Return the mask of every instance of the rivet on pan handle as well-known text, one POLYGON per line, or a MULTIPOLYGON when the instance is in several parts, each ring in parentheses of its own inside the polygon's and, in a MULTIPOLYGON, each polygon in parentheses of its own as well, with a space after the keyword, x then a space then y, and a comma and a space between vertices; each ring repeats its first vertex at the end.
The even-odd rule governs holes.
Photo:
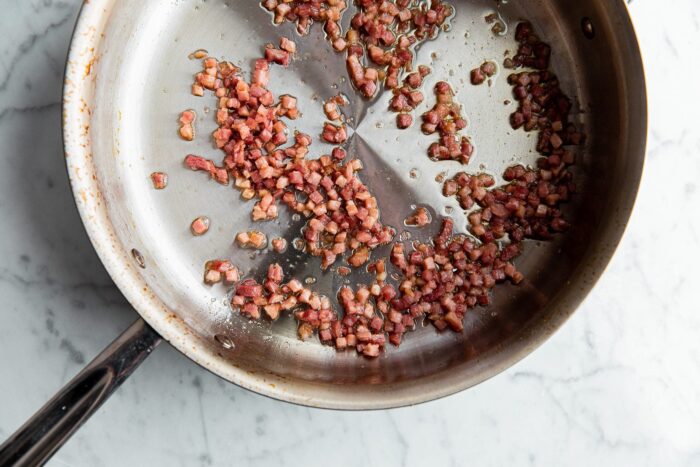
POLYGON ((142 318, 135 322, 92 361, 6 441, 0 447, 0 466, 35 466, 44 464, 101 405, 140 364, 160 342, 161 338, 142 318))

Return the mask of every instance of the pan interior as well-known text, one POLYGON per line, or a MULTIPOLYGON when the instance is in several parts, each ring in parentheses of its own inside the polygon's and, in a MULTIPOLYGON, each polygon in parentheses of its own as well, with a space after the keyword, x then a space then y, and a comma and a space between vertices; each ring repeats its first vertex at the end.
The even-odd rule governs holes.
MULTIPOLYGON (((289 24, 276 28, 267 13, 254 0, 220 1, 125 0, 113 3, 93 72, 97 78, 91 122, 93 161, 120 247, 139 250, 147 267, 139 271, 151 289, 220 359, 219 364, 258 374, 272 375, 280 381, 311 385, 322 391, 359 395, 367 385, 388 393, 459 374, 461 382, 444 379, 443 384, 463 387, 483 379, 484 367, 501 367, 521 357, 531 341, 547 335, 568 316, 596 276, 587 276, 588 264, 609 256, 611 246, 605 228, 622 202, 619 192, 629 160, 626 147, 631 125, 625 114, 626 98, 618 26, 600 1, 513 0, 499 4, 498 11, 510 29, 506 35, 495 35, 483 17, 497 10, 495 0, 451 1, 458 11, 448 31, 419 47, 416 63, 429 64, 433 71, 424 85, 425 103, 413 114, 418 116, 434 103, 432 87, 438 79, 451 82, 470 122, 467 130, 478 150, 467 168, 451 162, 432 162, 425 154, 432 137, 421 135, 418 124, 405 132, 395 129, 394 114, 387 112, 388 93, 369 103, 357 97, 346 78, 343 56, 332 52, 318 26, 302 40, 289 24), (234 62, 247 73, 267 42, 276 43, 282 34, 297 41, 299 58, 286 70, 273 66, 271 88, 277 97, 285 92, 297 97, 304 117, 288 125, 317 137, 323 124, 322 101, 340 91, 350 97, 351 133, 348 149, 365 163, 361 178, 377 194, 383 222, 424 241, 438 226, 424 231, 404 228, 403 221, 415 205, 427 205, 435 218, 449 213, 463 231, 466 218, 457 204, 441 196, 441 185, 435 179, 441 172, 450 176, 461 170, 499 175, 508 164, 534 162, 536 134, 511 130, 507 118, 515 107, 502 68, 492 85, 471 86, 468 71, 489 59, 501 64, 505 50, 515 51, 512 31, 520 18, 528 18, 553 49, 553 66, 565 91, 575 100, 574 120, 584 126, 589 140, 580 151, 575 177, 581 193, 565 210, 575 229, 551 243, 528 242, 517 264, 528 280, 521 286, 497 286, 493 305, 468 312, 463 334, 439 333, 430 325, 407 334, 400 348, 389 348, 383 356, 371 362, 350 352, 339 353, 315 340, 297 341, 295 320, 285 317, 274 323, 249 321, 230 311, 227 290, 222 286, 209 287, 202 284, 203 264, 211 258, 230 258, 250 277, 261 277, 270 262, 281 262, 287 275, 316 281, 312 288, 333 297, 340 286, 368 281, 363 272, 344 278, 332 271, 320 273, 319 261, 291 248, 283 255, 243 250, 233 244, 234 233, 252 228, 293 241, 302 225, 284 211, 276 222, 251 223, 251 203, 243 201, 236 190, 215 183, 183 166, 183 157, 192 152, 220 162, 222 154, 211 145, 216 103, 213 97, 196 98, 188 89, 201 64, 187 55, 204 48, 213 56, 234 62), (193 108, 197 114, 195 142, 183 142, 177 134, 179 112, 193 108), (212 223, 208 234, 193 238, 188 226, 196 216, 208 216, 212 223), (148 177, 155 170, 170 175, 166 190, 154 190, 148 177), (596 26, 596 38, 588 40, 581 31, 581 18, 590 17, 596 26)), ((327 154, 332 147, 315 138, 311 155, 327 154)))

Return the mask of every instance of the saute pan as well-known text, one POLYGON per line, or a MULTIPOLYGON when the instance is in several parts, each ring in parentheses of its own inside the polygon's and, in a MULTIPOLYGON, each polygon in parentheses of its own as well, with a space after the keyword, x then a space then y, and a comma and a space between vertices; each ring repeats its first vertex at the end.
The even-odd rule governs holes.
MULTIPOLYGON (((508 368, 539 346, 571 315, 603 272, 623 233, 635 199, 643 165, 647 130, 645 80, 635 34, 623 0, 451 0, 457 11, 449 30, 420 47, 417 60, 433 67, 426 88, 441 78, 451 81, 470 121, 468 131, 478 150, 468 169, 500 174, 507 165, 535 162, 535 138, 509 127, 511 90, 502 74, 489 86, 471 87, 468 72, 488 58, 500 63, 505 51, 516 49, 511 28, 524 17, 553 48, 553 68, 575 105, 575 118, 588 135, 574 173, 580 191, 565 211, 574 228, 550 243, 529 242, 517 265, 527 278, 521 285, 496 288, 492 306, 469 311, 463 333, 440 333, 429 325, 407 335, 400 348, 390 348, 376 360, 365 359, 352 352, 339 353, 315 340, 298 341, 294 319, 253 323, 230 310, 226 289, 202 284, 202 266, 208 258, 227 257, 253 277, 272 261, 282 262, 286 273, 315 283, 315 289, 330 296, 345 282, 361 282, 361 274, 347 278, 320 272, 319 263, 291 248, 280 258, 269 251, 252 254, 233 245, 235 232, 251 228, 250 211, 234 190, 207 181, 181 164, 187 152, 219 158, 207 135, 214 129, 213 102, 190 95, 189 84, 201 65, 187 56, 201 47, 248 70, 266 42, 276 42, 280 35, 297 38, 298 58, 287 71, 273 71, 273 92, 295 94, 305 117, 296 128, 318 136, 323 121, 320 101, 340 91, 351 97, 349 150, 364 161, 363 180, 377 194, 384 223, 399 227, 413 205, 427 205, 438 216, 450 213, 458 226, 466 224, 463 212, 440 194, 439 175, 461 170, 452 162, 434 162, 425 157, 426 141, 417 128, 401 132, 392 125, 385 95, 366 102, 353 91, 346 77, 343 56, 331 52, 319 27, 300 40, 290 24, 275 26, 256 0, 91 0, 83 5, 70 48, 65 79, 63 117, 66 165, 80 214, 90 238, 107 271, 141 317, 0 448, 0 464, 34 465, 45 462, 163 339, 208 370, 237 385, 279 400, 315 407, 354 410, 399 407, 436 399, 468 388, 508 368), (177 116, 186 108, 197 110, 199 137, 188 144, 177 137, 177 116), (188 230, 190 221, 201 214, 213 219, 209 234, 195 239, 188 230), (154 171, 168 172, 171 181, 165 190, 154 190, 148 176, 154 171), (508 30, 495 34, 483 18, 497 9, 508 30)), ((299 234, 300 222, 284 215, 277 222, 255 226, 270 235, 283 235, 290 242, 299 234)))

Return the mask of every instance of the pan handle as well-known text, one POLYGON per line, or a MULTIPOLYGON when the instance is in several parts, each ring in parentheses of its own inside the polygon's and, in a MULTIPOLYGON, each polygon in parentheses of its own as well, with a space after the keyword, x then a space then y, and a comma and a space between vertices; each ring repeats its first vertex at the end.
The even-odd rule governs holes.
POLYGON ((35 466, 44 464, 101 405, 139 365, 160 342, 161 338, 142 318, 135 322, 92 361, 6 441, 0 447, 0 466, 35 466))

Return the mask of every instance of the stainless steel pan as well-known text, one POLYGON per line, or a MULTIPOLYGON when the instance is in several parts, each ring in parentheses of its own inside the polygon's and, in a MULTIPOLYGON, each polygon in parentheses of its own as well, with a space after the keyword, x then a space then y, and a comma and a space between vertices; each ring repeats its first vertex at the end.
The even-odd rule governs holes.
MULTIPOLYGON (((497 287, 493 306, 468 312, 463 334, 439 334, 430 326, 409 334, 402 345, 371 361, 349 352, 339 354, 315 341, 298 342, 292 318, 271 324, 250 322, 228 309, 226 289, 202 285, 202 263, 211 258, 228 256, 252 274, 273 260, 272 253, 249 254, 233 246, 234 232, 250 227, 249 210, 235 193, 182 168, 182 158, 189 151, 220 158, 206 136, 188 144, 176 137, 177 114, 188 107, 197 110, 200 136, 214 129, 214 121, 204 108, 216 103, 189 95, 188 86, 200 63, 186 59, 189 53, 200 48, 247 68, 266 42, 275 42, 280 35, 293 36, 292 24, 276 28, 257 0, 187 1, 93 0, 84 4, 73 38, 65 80, 63 115, 66 161, 78 208, 94 246, 117 285, 142 317, 1 448, 0 464, 43 462, 89 416, 162 338, 204 367, 237 385, 280 400, 316 407, 344 409, 378 409, 414 404, 452 394, 481 382, 517 362, 547 339, 573 312, 602 273, 622 235, 635 198, 643 164, 646 136, 646 104, 644 74, 635 35, 623 0, 595 0, 452 0, 458 11, 450 30, 419 48, 418 61, 434 68, 425 89, 441 78, 454 84, 471 124, 468 130, 478 149, 468 169, 500 174, 506 165, 535 161, 534 140, 522 131, 511 131, 508 122, 510 90, 501 74, 492 87, 468 85, 468 72, 488 58, 500 62, 505 50, 516 48, 511 33, 495 35, 483 19, 496 8, 511 29, 520 18, 530 19, 542 37, 553 46, 553 65, 566 92, 575 97, 578 118, 589 138, 577 165, 576 180, 581 192, 566 211, 575 228, 552 243, 530 243, 517 264, 528 280, 522 285, 497 287), (208 235, 193 239, 187 226, 197 215, 209 215, 214 225, 208 235), (147 175, 156 170, 168 171, 171 185, 164 191, 153 190, 147 175)), ((332 52, 317 27, 310 36, 298 41, 301 56, 288 71, 273 70, 273 91, 296 94, 306 117, 296 127, 313 135, 321 133, 321 100, 341 91, 351 96, 352 134, 348 147, 366 163, 362 178, 377 194, 384 222, 399 227, 413 204, 429 205, 436 216, 451 212, 458 226, 465 223, 459 207, 442 197, 435 176, 460 170, 456 164, 431 162, 424 154, 429 141, 417 129, 401 132, 393 128, 385 94, 368 103, 356 96, 347 80, 342 56, 332 52)), ((314 276, 318 290, 332 296, 345 279, 331 273, 321 274, 318 263, 291 249, 282 260, 287 272, 299 277, 314 276)), ((290 241, 299 234, 299 222, 285 216, 261 227, 267 234, 283 234, 290 241)))

